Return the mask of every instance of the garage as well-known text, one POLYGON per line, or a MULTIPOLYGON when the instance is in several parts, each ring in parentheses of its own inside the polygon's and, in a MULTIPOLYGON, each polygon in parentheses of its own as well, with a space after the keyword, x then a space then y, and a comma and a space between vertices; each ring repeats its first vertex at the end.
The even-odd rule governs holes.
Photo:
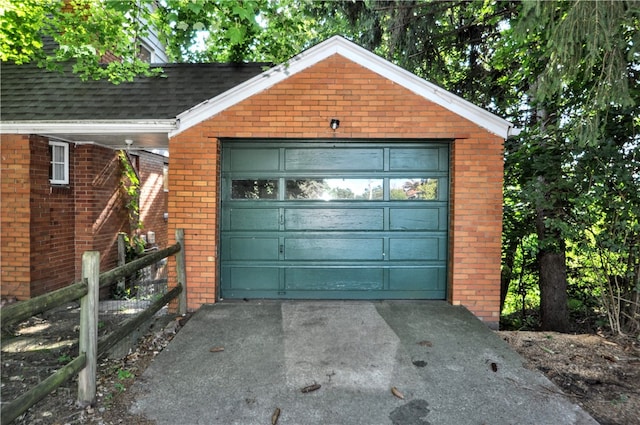
POLYGON ((446 299, 448 237, 449 161, 450 140, 362 140, 222 140, 220 264, 220 298, 354 299, 446 299))
POLYGON ((168 215, 169 233, 184 229, 187 302, 189 310, 228 299, 437 299, 464 306, 491 326, 497 327, 500 305, 500 273, 504 155, 504 139, 517 132, 512 124, 336 35, 282 63, 177 115, 177 128, 168 135, 170 153, 168 215))

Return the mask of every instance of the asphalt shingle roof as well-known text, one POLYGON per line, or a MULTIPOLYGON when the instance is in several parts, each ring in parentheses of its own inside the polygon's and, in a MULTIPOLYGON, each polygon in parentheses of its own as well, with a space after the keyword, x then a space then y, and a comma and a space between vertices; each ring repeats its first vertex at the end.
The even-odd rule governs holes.
POLYGON ((0 120, 5 121, 26 121, 37 120, 50 121, 142 119, 170 119, 205 100, 212 98, 261 73, 267 65, 262 63, 234 64, 213 63, 209 64, 161 64, 164 74, 157 77, 141 77, 132 82, 114 85, 106 81, 81 81, 79 77, 69 72, 62 73, 47 71, 30 64, 20 65, 2 63, 0 67, 0 120))

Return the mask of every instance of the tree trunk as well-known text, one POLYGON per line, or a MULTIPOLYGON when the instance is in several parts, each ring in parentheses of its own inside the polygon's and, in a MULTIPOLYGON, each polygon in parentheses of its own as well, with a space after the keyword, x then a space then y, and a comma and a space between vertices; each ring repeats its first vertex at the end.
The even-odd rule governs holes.
POLYGON ((542 330, 547 330, 561 332, 569 332, 568 308, 567 285, 565 251, 555 252, 542 249, 539 253, 539 272, 540 304, 541 326, 542 330))
POLYGON ((536 209, 536 226, 540 247, 538 255, 541 329, 560 332, 569 332, 566 259, 565 252, 566 246, 564 240, 558 231, 548 229, 545 224, 545 220, 551 213, 542 209, 536 209))
MULTIPOLYGON (((543 168, 544 174, 538 176, 538 189, 541 195, 535 208, 535 222, 539 245, 538 258, 540 298, 540 314, 542 330, 565 332, 569 331, 566 259, 565 255, 566 243, 559 229, 548 227, 547 220, 556 221, 564 216, 563 207, 563 198, 551 192, 562 178, 562 160, 560 155, 556 155, 538 159, 547 162, 543 168)), ((555 124, 556 114, 549 115, 545 107, 541 106, 537 108, 536 117, 540 132, 543 136, 548 134, 549 124, 555 124)), ((557 139, 541 137, 539 143, 542 150, 549 150, 548 143, 557 139)), ((532 89, 534 96, 537 91, 537 82, 532 89)))

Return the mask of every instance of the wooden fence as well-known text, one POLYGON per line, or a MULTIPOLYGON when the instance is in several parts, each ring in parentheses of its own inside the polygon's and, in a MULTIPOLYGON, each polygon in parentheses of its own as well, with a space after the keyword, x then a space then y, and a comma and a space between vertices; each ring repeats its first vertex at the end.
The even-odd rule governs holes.
POLYGON ((184 258, 184 231, 179 228, 176 232, 176 244, 101 274, 99 270, 100 258, 99 253, 94 251, 84 252, 82 260, 82 281, 56 291, 19 303, 3 307, 0 311, 0 321, 4 327, 19 323, 27 318, 75 300, 80 299, 79 355, 70 362, 36 386, 2 408, 0 414, 2 425, 8 424, 73 376, 78 373, 78 402, 82 407, 94 403, 96 394, 96 382, 97 360, 122 339, 132 332, 150 318, 167 303, 178 296, 178 314, 186 314, 186 272, 184 258), (98 324, 99 290, 115 283, 119 280, 139 270, 175 254, 177 266, 177 284, 174 288, 137 315, 127 320, 115 331, 98 340, 98 324))

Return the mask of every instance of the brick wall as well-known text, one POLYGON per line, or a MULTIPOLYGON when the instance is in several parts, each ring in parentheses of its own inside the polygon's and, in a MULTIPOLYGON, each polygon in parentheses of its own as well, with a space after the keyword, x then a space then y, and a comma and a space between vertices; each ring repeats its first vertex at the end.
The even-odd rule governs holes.
POLYGON ((74 181, 76 241, 76 278, 81 278, 81 268, 82 252, 90 250, 99 251, 101 256, 100 269, 107 270, 117 265, 117 233, 122 232, 129 232, 130 228, 125 196, 120 185, 123 169, 116 151, 104 147, 92 145, 77 145, 74 151, 75 172, 73 176, 74 181))
MULTIPOLYGON (((30 152, 31 150, 30 173, 31 190, 30 195, 30 266, 31 270, 30 297, 36 296, 65 286, 74 281, 75 276, 75 267, 73 259, 75 254, 74 237, 75 233, 74 212, 74 179, 70 178, 69 185, 61 186, 52 186, 49 180, 50 157, 49 144, 49 139, 31 135, 30 152)), ((70 164, 69 173, 72 177, 75 166, 73 161, 74 153, 73 145, 69 145, 70 164)))
POLYGON ((29 241, 30 237, 29 215, 29 204, 30 182, 29 175, 30 151, 28 135, 8 135, 1 135, 0 148, 0 180, 1 184, 0 201, 0 288, 2 298, 15 297, 20 300, 28 299, 30 295, 29 283, 31 278, 30 271, 29 241))
POLYGON ((120 184, 122 168, 116 152, 108 148, 92 145, 69 145, 70 181, 68 185, 51 185, 49 180, 50 155, 48 138, 36 136, 3 135, 1 149, 2 164, 1 241, 2 251, 1 264, 2 268, 0 285, 3 298, 14 297, 26 299, 63 287, 81 278, 81 254, 87 250, 98 250, 101 254, 101 270, 106 270, 115 266, 117 262, 117 232, 129 230, 128 214, 120 184))
POLYGON ((503 139, 485 132, 472 138, 454 141, 451 165, 451 175, 449 255, 449 300, 455 305, 463 305, 491 326, 497 328, 500 317, 500 277, 502 222, 503 152, 503 139))
POLYGON ((170 140, 171 164, 169 172, 169 235, 173 235, 176 228, 184 228, 188 285, 188 308, 193 309, 216 300, 217 268, 219 161, 220 139, 229 137, 252 138, 283 138, 390 139, 453 139, 451 163, 452 167, 449 285, 449 302, 462 304, 491 326, 496 326, 499 318, 500 255, 502 198, 502 140, 469 121, 338 55, 334 55, 266 90, 177 135, 170 140), (328 127, 331 118, 341 119, 340 127, 335 133, 328 127))

